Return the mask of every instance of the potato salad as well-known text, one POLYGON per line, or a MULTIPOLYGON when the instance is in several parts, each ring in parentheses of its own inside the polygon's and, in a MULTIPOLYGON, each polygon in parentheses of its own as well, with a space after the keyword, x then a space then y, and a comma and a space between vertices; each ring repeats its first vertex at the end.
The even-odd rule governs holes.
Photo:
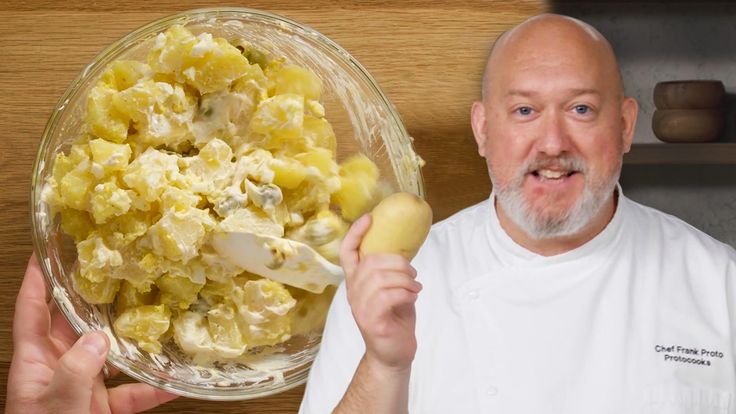
POLYGON ((114 331, 150 353, 161 353, 163 344, 170 340, 191 357, 222 362, 321 328, 335 287, 330 286, 321 293, 308 292, 243 270, 219 257, 209 241, 216 232, 248 232, 301 241, 335 264, 338 245, 350 223, 378 202, 379 170, 373 162, 361 154, 336 162, 336 138, 321 101, 323 83, 312 71, 277 58, 242 40, 226 40, 207 33, 194 34, 182 26, 174 26, 154 38, 146 61, 121 60, 110 63, 88 95, 84 127, 71 146, 56 156, 44 190, 44 199, 59 217, 61 230, 75 240, 78 259, 73 278, 74 290, 91 304, 109 304, 115 315, 114 331))

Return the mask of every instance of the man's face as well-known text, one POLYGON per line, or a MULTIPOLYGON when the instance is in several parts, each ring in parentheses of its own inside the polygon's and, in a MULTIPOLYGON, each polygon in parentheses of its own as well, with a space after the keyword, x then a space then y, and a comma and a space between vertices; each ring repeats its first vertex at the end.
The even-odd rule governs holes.
POLYGON ((622 103, 616 83, 610 79, 614 72, 603 67, 595 55, 568 45, 564 48, 558 47, 534 49, 529 52, 503 54, 493 69, 486 97, 481 108, 474 108, 474 127, 486 138, 478 140, 479 151, 486 159, 491 178, 499 203, 507 215, 532 238, 539 239, 572 235, 589 223, 612 194, 620 173, 622 154, 629 149, 631 136, 622 117, 622 103), (483 111, 483 122, 476 121, 476 111, 483 111))

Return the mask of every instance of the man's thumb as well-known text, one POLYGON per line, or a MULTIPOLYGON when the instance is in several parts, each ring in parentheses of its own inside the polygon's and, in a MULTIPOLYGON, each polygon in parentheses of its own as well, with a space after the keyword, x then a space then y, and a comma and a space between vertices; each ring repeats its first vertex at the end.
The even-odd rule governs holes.
POLYGON ((58 412, 84 412, 89 410, 92 394, 92 390, 95 379, 102 369, 109 346, 106 336, 98 332, 84 334, 59 360, 52 379, 47 390, 47 397, 58 410, 58 412))

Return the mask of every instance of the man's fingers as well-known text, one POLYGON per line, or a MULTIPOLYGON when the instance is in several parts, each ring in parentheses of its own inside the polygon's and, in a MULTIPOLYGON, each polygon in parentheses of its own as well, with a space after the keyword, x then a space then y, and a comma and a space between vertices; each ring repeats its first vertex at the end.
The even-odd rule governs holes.
POLYGON ((177 396, 155 388, 149 385, 137 383, 139 384, 126 384, 118 386, 109 390, 109 403, 112 414, 131 414, 151 409, 174 399, 178 397, 177 396))
POLYGON ((387 308, 392 309, 404 305, 414 304, 418 296, 417 292, 416 292, 401 288, 395 288, 391 289, 388 289, 382 292, 380 299, 384 305, 385 304, 387 308))
POLYGON ((371 221, 370 214, 365 214, 353 223, 340 244, 340 261, 347 278, 352 275, 360 260, 359 255, 359 247, 363 237, 370 227, 371 221))
POLYGON ((13 337, 16 350, 22 349, 24 344, 32 342, 38 342, 40 337, 45 337, 48 333, 50 323, 48 306, 46 302, 46 289, 40 267, 34 254, 29 261, 23 281, 16 300, 14 321, 13 326, 13 337))
POLYGON ((384 319, 388 314, 392 313, 399 314, 398 310, 406 311, 406 306, 413 306, 418 297, 418 293, 401 288, 393 288, 391 289, 384 289, 376 295, 371 305, 375 308, 375 314, 374 316, 376 321, 384 319))
POLYGON ((365 322, 382 318, 396 307, 405 304, 413 304, 422 288, 420 283, 404 274, 397 272, 377 272, 352 289, 348 291, 348 300, 356 320, 365 322))
POLYGON ((422 290, 422 285, 408 275, 402 272, 390 271, 378 271, 369 276, 370 279, 367 278, 362 281, 363 282, 359 287, 361 291, 361 295, 369 296, 382 290, 397 288, 405 289, 417 293, 422 290))
POLYGON ((92 390, 95 379, 100 372, 105 362, 105 356, 109 348, 106 336, 98 332, 84 334, 59 360, 52 379, 46 391, 48 400, 56 400, 59 406, 68 407, 68 413, 84 412, 89 410, 92 394, 92 390))
POLYGON ((362 258, 361 265, 365 270, 366 272, 385 271, 395 271, 405 273, 413 278, 415 278, 417 274, 415 269, 411 265, 409 261, 399 254, 385 253, 372 253, 362 258))

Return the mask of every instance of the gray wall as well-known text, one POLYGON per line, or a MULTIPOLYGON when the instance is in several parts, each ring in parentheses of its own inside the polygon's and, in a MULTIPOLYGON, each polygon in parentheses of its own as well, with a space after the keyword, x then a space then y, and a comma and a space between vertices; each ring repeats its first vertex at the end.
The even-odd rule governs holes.
MULTIPOLYGON (((593 25, 607 37, 612 44, 619 60, 627 94, 637 99, 640 109, 634 143, 660 143, 651 131, 651 119, 654 109, 652 94, 655 84, 660 81, 684 79, 722 79, 728 94, 726 131, 721 141, 736 142, 736 16, 736 3, 672 2, 649 2, 603 3, 589 2, 583 5, 568 3, 553 5, 554 11, 579 18, 593 25)), ((716 238, 736 247, 736 158, 733 165, 675 166, 625 166, 621 181, 625 194, 631 198, 679 217, 716 238)))

